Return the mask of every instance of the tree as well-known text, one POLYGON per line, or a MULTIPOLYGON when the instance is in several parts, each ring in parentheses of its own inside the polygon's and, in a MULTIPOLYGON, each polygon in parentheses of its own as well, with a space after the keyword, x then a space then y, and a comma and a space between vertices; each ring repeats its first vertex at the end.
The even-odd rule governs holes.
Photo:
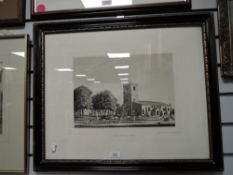
POLYGON ((80 111, 80 115, 83 116, 84 112, 83 113, 84 109, 90 109, 91 107, 91 97, 92 91, 88 88, 84 86, 81 86, 77 87, 74 91, 74 111, 76 112, 80 111))
POLYGON ((123 108, 120 104, 116 104, 116 115, 120 116, 120 118, 123 114, 123 108))
POLYGON ((92 97, 93 109, 98 110, 105 110, 106 113, 104 114, 106 115, 112 111, 112 112, 116 112, 117 106, 117 100, 110 91, 106 90, 101 92, 100 92, 95 95, 92 97))

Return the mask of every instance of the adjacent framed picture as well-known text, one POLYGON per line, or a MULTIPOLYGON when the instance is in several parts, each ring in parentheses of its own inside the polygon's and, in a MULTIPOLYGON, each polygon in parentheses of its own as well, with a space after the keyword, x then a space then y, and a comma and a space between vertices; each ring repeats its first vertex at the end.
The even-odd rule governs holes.
POLYGON ((0 0, 0 25, 1 27, 10 26, 15 26, 24 25, 25 15, 25 0, 0 0))
POLYGON ((87 17, 87 16, 91 17, 104 16, 109 15, 118 16, 118 17, 123 15, 130 14, 142 13, 142 11, 146 11, 148 14, 150 11, 154 13, 161 11, 165 12, 168 11, 178 11, 186 9, 190 9, 191 5, 191 0, 135 0, 94 0, 96 1, 88 0, 57 0, 56 3, 50 0, 32 0, 32 18, 37 19, 59 18, 80 17, 87 17))
POLYGON ((120 20, 110 19, 89 20, 80 22, 68 22, 36 24, 34 28, 35 53, 34 116, 34 128, 35 171, 73 171, 77 170, 98 171, 142 171, 167 169, 202 169, 221 170, 223 166, 219 104, 217 72, 216 67, 215 39, 212 14, 206 13, 178 13, 174 15, 148 15, 125 18, 120 20))
POLYGON ((233 77, 233 1, 231 0, 218 0, 218 8, 219 28, 219 37, 220 45, 221 61, 222 75, 228 77, 233 77))
POLYGON ((27 69, 29 61, 28 58, 28 42, 29 40, 27 35, 0 37, 0 156, 0 173, 27 173, 27 150, 28 146, 27 137, 28 110, 27 99, 29 92, 29 85, 27 75, 27 69))

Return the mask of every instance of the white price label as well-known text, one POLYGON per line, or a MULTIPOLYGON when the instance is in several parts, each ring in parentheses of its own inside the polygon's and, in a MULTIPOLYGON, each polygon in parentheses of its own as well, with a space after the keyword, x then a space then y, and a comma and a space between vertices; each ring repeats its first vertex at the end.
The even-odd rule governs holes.
POLYGON ((118 151, 113 151, 115 152, 111 152, 111 158, 116 159, 121 157, 120 152, 118 151))

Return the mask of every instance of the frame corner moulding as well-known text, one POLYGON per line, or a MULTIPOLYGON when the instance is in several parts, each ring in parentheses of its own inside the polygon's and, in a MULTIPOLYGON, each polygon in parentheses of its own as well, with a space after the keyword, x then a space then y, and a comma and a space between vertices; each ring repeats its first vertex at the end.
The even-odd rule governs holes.
POLYGON ((25 17, 25 12, 26 0, 1 0, 0 3, 0 27, 7 27, 20 26, 24 25, 25 17))

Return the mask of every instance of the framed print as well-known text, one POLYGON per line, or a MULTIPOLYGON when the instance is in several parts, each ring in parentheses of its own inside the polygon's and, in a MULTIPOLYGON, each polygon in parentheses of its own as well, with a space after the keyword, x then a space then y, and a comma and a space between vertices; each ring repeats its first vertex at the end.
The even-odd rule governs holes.
POLYGON ((147 13, 151 11, 155 12, 161 11, 165 12, 166 11, 177 11, 186 9, 190 9, 191 5, 191 0, 119 0, 94 0, 96 1, 88 0, 57 0, 55 4, 52 0, 32 0, 32 17, 36 19, 57 18, 62 18, 77 17, 75 16, 82 17, 87 16, 91 17, 111 15, 121 16, 126 14, 130 14, 141 13, 144 9, 147 13), (139 11, 137 10, 142 9, 139 11))
POLYGON ((27 98, 29 89, 28 86, 27 70, 28 64, 28 35, 16 36, 0 37, 0 156, 0 173, 23 173, 27 172, 27 129, 27 121, 28 111, 27 98))
POLYGON ((233 75, 233 1, 231 0, 218 0, 218 8, 219 28, 219 35, 221 59, 222 75, 228 77, 232 77, 233 75))
POLYGON ((34 117, 34 129, 35 170, 40 171, 88 170, 99 171, 139 171, 169 169, 206 169, 219 170, 223 167, 217 72, 216 67, 215 41, 212 15, 208 13, 178 13, 174 15, 156 15, 134 16, 120 20, 110 19, 89 20, 78 22, 43 23, 35 25, 34 30, 35 52, 34 117))
POLYGON ((25 16, 25 0, 0 0, 0 25, 1 27, 10 26, 15 26, 22 25, 24 24, 25 16))

